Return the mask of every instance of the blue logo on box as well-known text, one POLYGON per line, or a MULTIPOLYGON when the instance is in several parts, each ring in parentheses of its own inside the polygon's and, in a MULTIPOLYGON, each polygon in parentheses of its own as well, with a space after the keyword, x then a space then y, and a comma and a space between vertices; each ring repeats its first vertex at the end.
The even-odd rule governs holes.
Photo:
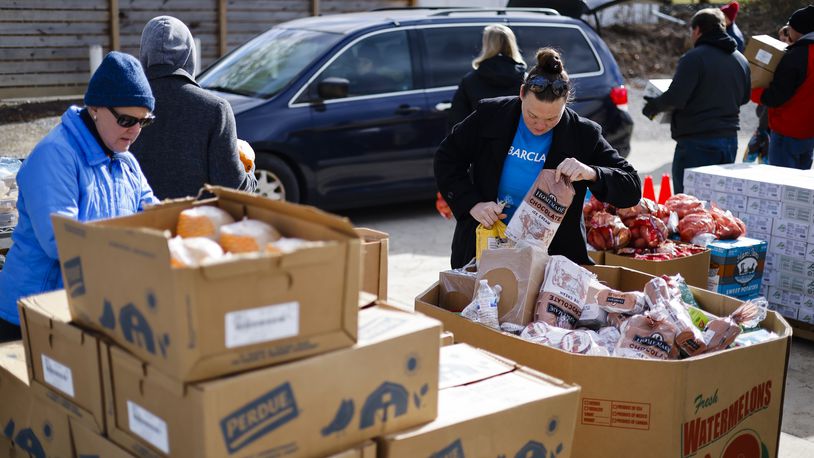
POLYGON ((448 446, 441 450, 432 454, 429 458, 465 458, 465 456, 461 441, 460 439, 456 439, 453 443, 449 444, 448 446))
POLYGON ((300 413, 290 384, 286 382, 247 404, 221 420, 221 427, 224 440, 230 454, 234 453, 250 444, 259 438, 297 418, 300 413))
POLYGON ((364 429, 372 426, 376 423, 376 418, 380 417, 382 422, 386 422, 391 408, 392 408, 394 415, 392 416, 397 417, 405 414, 407 410, 409 401, 409 395, 406 389, 400 384, 388 382, 384 382, 367 398, 360 412, 360 429, 364 429))
POLYGON ((70 259, 63 264, 63 270, 65 274, 66 281, 65 288, 72 299, 74 298, 82 296, 86 293, 80 256, 70 259))
MULTIPOLYGON (((16 425, 13 419, 10 419, 4 429, 4 435, 18 446, 22 450, 28 453, 34 458, 46 458, 46 453, 41 443, 32 429, 28 428, 21 429, 15 434, 16 425)), ((50 425, 46 424, 43 429, 47 438, 51 437, 53 432, 50 425)))

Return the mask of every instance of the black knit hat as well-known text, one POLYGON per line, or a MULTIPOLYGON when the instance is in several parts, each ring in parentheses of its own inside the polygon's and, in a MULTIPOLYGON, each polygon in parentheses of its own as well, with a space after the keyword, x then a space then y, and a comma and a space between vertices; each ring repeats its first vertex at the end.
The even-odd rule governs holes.
POLYGON ((814 31, 814 6, 810 5, 793 12, 789 20, 789 24, 794 30, 803 35, 807 34, 814 31))

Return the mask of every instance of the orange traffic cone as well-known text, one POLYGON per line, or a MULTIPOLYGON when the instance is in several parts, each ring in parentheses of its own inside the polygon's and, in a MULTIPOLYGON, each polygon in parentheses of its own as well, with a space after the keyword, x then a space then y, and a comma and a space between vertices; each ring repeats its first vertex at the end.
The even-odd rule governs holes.
POLYGON ((670 175, 665 172, 662 177, 659 194, 658 203, 663 205, 672 195, 672 188, 671 184, 670 175))
POLYGON ((652 176, 648 175, 645 178, 643 191, 642 193, 642 197, 655 201, 655 193, 653 181, 652 176))

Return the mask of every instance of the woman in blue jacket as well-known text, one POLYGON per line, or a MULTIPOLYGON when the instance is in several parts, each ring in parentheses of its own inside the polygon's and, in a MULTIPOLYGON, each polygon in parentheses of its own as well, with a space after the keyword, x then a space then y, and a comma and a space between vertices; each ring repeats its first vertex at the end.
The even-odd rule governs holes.
POLYGON ((24 162, 17 175, 19 220, 12 237, 13 243, 0 276, 0 341, 20 339, 19 320, 16 303, 21 297, 62 288, 62 279, 51 217, 54 213, 86 221, 132 214, 157 201, 136 160, 128 150, 139 134, 153 119, 154 99, 140 63, 133 56, 111 51, 91 77, 84 99, 85 108, 71 107, 62 116, 60 124, 41 140, 24 162))

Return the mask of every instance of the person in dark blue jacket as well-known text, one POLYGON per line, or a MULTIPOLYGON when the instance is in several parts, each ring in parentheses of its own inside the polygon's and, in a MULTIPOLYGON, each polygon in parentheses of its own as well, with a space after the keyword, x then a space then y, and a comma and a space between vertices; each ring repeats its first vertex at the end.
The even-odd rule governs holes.
POLYGON ((19 221, 12 235, 13 242, 0 277, 0 341, 17 340, 20 336, 17 302, 22 297, 58 289, 63 285, 51 215, 56 214, 85 221, 132 214, 143 209, 145 205, 158 202, 137 161, 128 150, 143 128, 153 121, 154 99, 140 63, 132 56, 114 51, 108 54, 92 76, 84 97, 85 107, 71 107, 62 116, 60 124, 38 143, 17 173, 19 221))
POLYGON ((718 164, 734 163, 737 152, 737 136, 740 106, 749 103, 751 76, 747 60, 736 48, 735 40, 726 34, 724 27, 724 15, 719 8, 707 8, 696 12, 691 21, 691 31, 694 47, 680 58, 673 80, 667 91, 655 98, 645 97, 647 102, 642 111, 645 116, 652 119, 658 112, 673 110, 671 125, 671 136, 677 142, 672 167, 674 190, 677 194, 683 191, 684 170, 688 168, 718 164))

